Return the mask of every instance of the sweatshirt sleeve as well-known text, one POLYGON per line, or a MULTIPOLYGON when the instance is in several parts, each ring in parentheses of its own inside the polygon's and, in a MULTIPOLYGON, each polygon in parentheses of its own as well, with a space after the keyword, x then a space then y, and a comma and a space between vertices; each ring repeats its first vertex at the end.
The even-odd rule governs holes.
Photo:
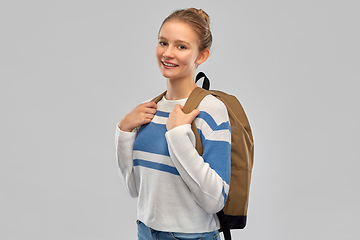
POLYGON ((118 163, 123 180, 124 180, 125 186, 130 195, 134 198, 138 196, 135 179, 133 165, 133 146, 136 136, 136 132, 126 132, 122 131, 116 126, 116 134, 115 141, 117 157, 118 163))
POLYGON ((224 206, 228 194, 230 181, 231 157, 231 131, 226 108, 225 109, 225 120, 218 124, 213 121, 212 117, 204 112, 200 112, 200 114, 197 118, 201 120, 195 122, 203 121, 202 127, 199 131, 203 147, 203 155, 200 157, 195 148, 195 137, 189 124, 179 126, 167 132, 166 137, 171 158, 180 175, 189 188, 196 202, 208 213, 213 214, 221 210, 224 206))

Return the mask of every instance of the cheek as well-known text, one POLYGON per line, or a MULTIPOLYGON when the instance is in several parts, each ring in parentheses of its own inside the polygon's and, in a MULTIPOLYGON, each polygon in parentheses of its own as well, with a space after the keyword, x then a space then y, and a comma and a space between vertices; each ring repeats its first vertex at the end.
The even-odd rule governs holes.
POLYGON ((158 47, 157 46, 155 53, 157 59, 161 59, 162 57, 162 52, 160 48, 158 47))
POLYGON ((178 58, 180 62, 184 64, 189 65, 194 63, 196 59, 194 55, 195 54, 188 53, 190 54, 185 54, 178 57, 180 58, 178 58))

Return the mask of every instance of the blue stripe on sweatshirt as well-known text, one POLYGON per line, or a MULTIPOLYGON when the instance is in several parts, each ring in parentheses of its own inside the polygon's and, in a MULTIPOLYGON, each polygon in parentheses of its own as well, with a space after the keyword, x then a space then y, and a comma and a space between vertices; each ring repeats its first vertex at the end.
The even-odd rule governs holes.
POLYGON ((206 140, 201 130, 198 130, 203 147, 203 153, 202 157, 203 157, 205 162, 209 163, 210 167, 215 170, 222 179, 228 184, 230 184, 231 154, 231 143, 224 141, 218 141, 206 140))
POLYGON ((227 198, 227 194, 226 194, 224 186, 223 185, 222 192, 224 199, 224 205, 225 205, 227 198))
MULTIPOLYGON (((199 115, 197 117, 201 118, 202 119, 209 125, 212 130, 220 130, 229 129, 230 131, 230 126, 229 122, 224 122, 219 125, 217 125, 213 118, 207 112, 201 111, 199 115)), ((162 111, 157 110, 156 114, 155 114, 156 116, 168 118, 170 113, 162 111)))
POLYGON ((168 118, 169 117, 169 113, 167 112, 157 110, 155 115, 160 117, 164 117, 168 118))
POLYGON ((144 167, 161 171, 169 173, 176 175, 179 175, 179 173, 176 168, 168 165, 154 162, 138 159, 134 159, 133 161, 133 165, 136 166, 140 166, 144 167))
POLYGON ((167 142, 165 137, 166 129, 166 125, 150 122, 150 123, 142 126, 139 131, 136 138, 133 146, 133 150, 142 151, 157 154, 166 156, 170 156, 167 145, 167 142))
POLYGON ((230 131, 230 125, 228 121, 226 122, 224 122, 219 125, 217 125, 217 124, 211 116, 207 112, 201 111, 200 110, 200 114, 196 117, 203 119, 209 126, 213 131, 216 130, 220 130, 229 129, 230 131))

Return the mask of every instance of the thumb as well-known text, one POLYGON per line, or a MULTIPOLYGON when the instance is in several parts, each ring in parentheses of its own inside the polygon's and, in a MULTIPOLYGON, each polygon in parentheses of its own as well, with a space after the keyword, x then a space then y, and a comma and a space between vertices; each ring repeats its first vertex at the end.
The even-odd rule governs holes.
POLYGON ((179 104, 176 104, 173 111, 178 111, 183 109, 183 106, 179 104))
POLYGON ((196 116, 198 116, 200 112, 198 109, 194 109, 193 111, 188 114, 188 115, 191 119, 192 122, 194 120, 196 116))

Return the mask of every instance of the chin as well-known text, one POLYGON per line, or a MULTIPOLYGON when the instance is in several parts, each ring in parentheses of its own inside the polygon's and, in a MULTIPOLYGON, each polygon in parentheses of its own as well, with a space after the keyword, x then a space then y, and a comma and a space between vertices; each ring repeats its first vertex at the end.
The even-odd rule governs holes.
POLYGON ((168 71, 162 69, 160 70, 163 77, 170 79, 179 78, 180 76, 180 74, 168 72, 168 71))
POLYGON ((169 79, 169 80, 178 78, 178 77, 171 74, 166 74, 162 73, 162 76, 167 79, 169 79))

